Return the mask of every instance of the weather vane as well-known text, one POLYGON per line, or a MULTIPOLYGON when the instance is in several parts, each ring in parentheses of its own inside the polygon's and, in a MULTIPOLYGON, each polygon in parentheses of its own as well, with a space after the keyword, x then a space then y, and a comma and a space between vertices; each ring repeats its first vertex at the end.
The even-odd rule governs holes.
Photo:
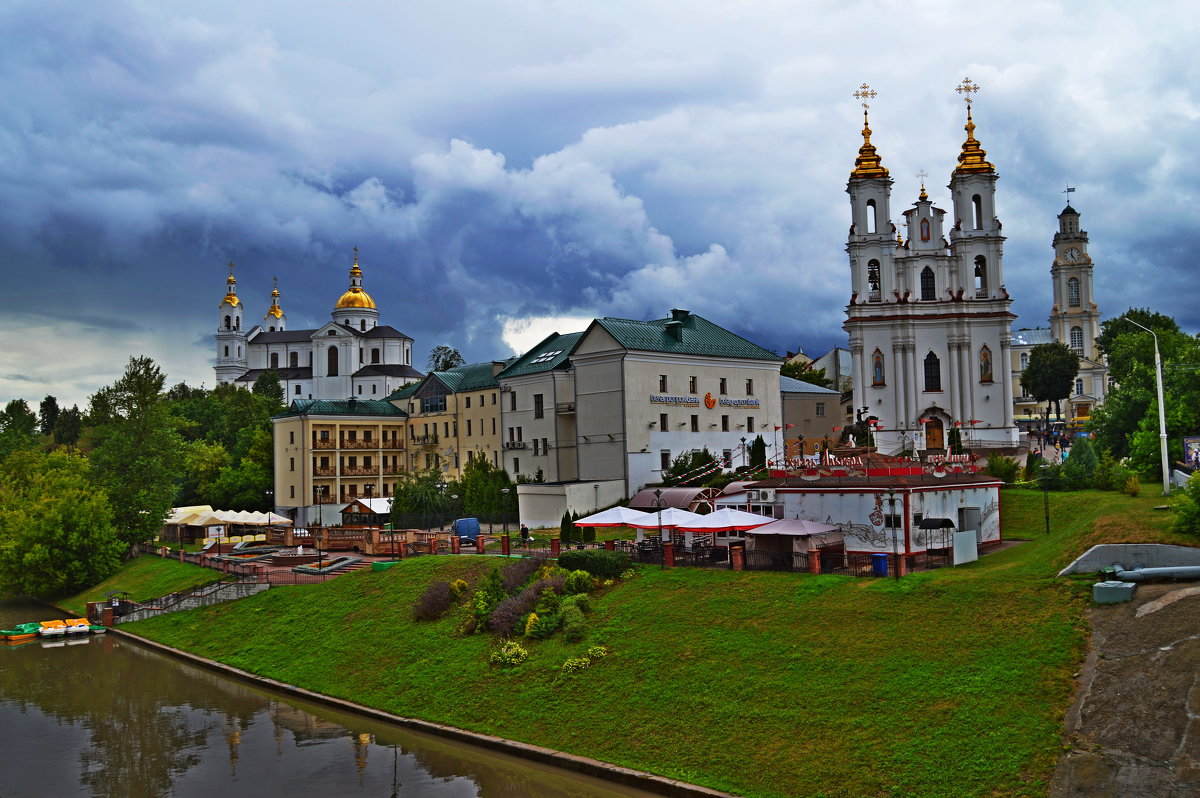
POLYGON ((977 84, 972 82, 969 77, 964 77, 963 83, 956 87, 956 91, 962 95, 969 106, 972 102, 971 94, 979 91, 981 87, 977 84))
POLYGON ((854 92, 852 96, 857 99, 862 100, 862 105, 864 109, 869 108, 868 100, 872 99, 877 96, 877 92, 871 89, 867 83, 863 83, 859 89, 854 92))
POLYGON ((1068 185, 1063 192, 1067 197, 1068 205, 1070 200, 1070 194, 1075 192, 1076 190, 1075 188, 1068 185))

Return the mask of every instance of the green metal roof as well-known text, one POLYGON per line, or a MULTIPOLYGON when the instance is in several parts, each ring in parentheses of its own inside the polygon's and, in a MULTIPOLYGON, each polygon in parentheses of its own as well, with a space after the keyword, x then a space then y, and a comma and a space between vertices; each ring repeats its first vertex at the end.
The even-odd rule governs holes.
POLYGON ((387 397, 384 398, 387 400, 399 400, 406 399, 413 395, 423 382, 422 379, 399 388, 387 397))
POLYGON ((376 416, 407 417, 407 413, 386 400, 361 400, 352 398, 347 400, 294 400, 289 409, 272 417, 275 418, 291 417, 305 415, 356 416, 376 416))
POLYGON ((433 372, 428 376, 439 380, 455 393, 498 387, 498 383, 493 373, 493 363, 489 361, 482 363, 468 364, 444 371, 433 372))
POLYGON ((547 372, 559 368, 566 363, 579 340, 583 337, 583 332, 565 334, 553 333, 527 352, 517 358, 498 375, 497 379, 547 372))
POLYGON ((613 337, 624 348, 632 350, 774 361, 782 361, 779 356, 697 315, 683 311, 672 311, 672 318, 641 321, 604 317, 595 321, 613 337), (678 330, 678 340, 672 330, 678 330))

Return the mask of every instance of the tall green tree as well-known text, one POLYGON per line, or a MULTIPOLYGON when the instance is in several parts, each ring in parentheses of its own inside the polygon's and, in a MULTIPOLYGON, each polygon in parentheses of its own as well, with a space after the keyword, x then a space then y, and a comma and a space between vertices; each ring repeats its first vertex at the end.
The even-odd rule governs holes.
POLYGON ((113 506, 114 520, 124 541, 131 544, 153 538, 168 515, 177 491, 177 480, 182 474, 183 443, 162 392, 165 377, 153 360, 145 357, 131 357, 122 378, 91 396, 88 414, 93 425, 92 438, 95 447, 89 457, 95 481, 106 489, 113 506))
POLYGON ((781 375, 802 381, 806 383, 826 388, 833 389, 833 380, 828 377, 824 368, 813 368, 812 363, 789 362, 782 364, 780 371, 781 375))
POLYGON ((433 348, 430 353, 427 362, 428 366, 431 371, 445 371, 465 364, 465 360, 457 349, 452 348, 446 345, 440 345, 433 348))
POLYGON ((106 493, 91 482, 89 464, 78 454, 63 450, 48 453, 26 450, 12 454, 0 462, 0 593, 10 595, 52 596, 98 583, 116 571, 126 546, 113 523, 113 512, 106 493))
POLYGON ((284 389, 277 372, 273 370, 267 370, 258 376, 251 390, 253 394, 269 399, 277 407, 284 405, 284 389))
POLYGON ((60 416, 60 409, 56 397, 48 394, 41 402, 39 406, 38 421, 38 427, 40 434, 45 436, 52 435, 56 425, 60 416))
POLYGON ((1028 365, 1021 375, 1020 384, 1028 393, 1040 402, 1046 402, 1048 411, 1050 402, 1054 403, 1057 418, 1061 419, 1061 400, 1071 396, 1079 365, 1079 356, 1062 342, 1035 345, 1030 352, 1028 365))
POLYGON ((758 468, 766 465, 766 445, 765 441, 761 435, 757 435, 750 447, 749 456, 749 463, 752 468, 758 468))
POLYGON ((1131 308, 1119 316, 1101 322, 1101 330, 1096 339, 1096 345, 1099 352, 1109 361, 1112 357, 1116 340, 1122 336, 1132 333, 1139 333, 1143 331, 1129 321, 1135 321, 1152 330, 1162 333, 1176 333, 1180 331, 1177 322, 1171 317, 1147 309, 1131 308))
POLYGON ((66 446, 75 446, 79 441, 83 426, 83 415, 78 406, 74 405, 70 408, 64 408, 60 413, 53 431, 53 436, 55 444, 66 446))
POLYGON ((37 418, 23 399, 12 399, 0 413, 0 459, 16 451, 32 448, 37 445, 37 418))

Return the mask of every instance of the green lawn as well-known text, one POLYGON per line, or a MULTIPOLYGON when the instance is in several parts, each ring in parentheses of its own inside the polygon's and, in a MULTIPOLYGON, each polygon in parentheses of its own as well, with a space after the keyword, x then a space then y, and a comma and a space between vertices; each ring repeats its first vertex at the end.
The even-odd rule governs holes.
POLYGON ((910 576, 899 582, 832 576, 648 568, 594 601, 588 641, 528 641, 530 661, 508 672, 489 667, 490 636, 458 636, 455 617, 417 625, 409 607, 429 582, 461 575, 476 579, 492 562, 486 558, 418 558, 382 572, 361 571, 320 585, 273 589, 252 598, 133 624, 128 630, 280 680, 405 715, 518 739, 751 796, 948 796, 1042 795, 1062 743, 1061 721, 1086 643, 1086 583, 1053 576, 1069 560, 1093 542, 1175 539, 1163 531, 1169 515, 1150 509, 1162 500, 1101 493, 1052 494, 1052 533, 1044 533, 1041 494, 1014 488, 1001 497, 1006 536, 1031 541, 966 567, 910 576), (599 642, 613 652, 577 676, 558 677, 561 662, 599 642))
POLYGON ((76 595, 53 599, 54 604, 82 615, 86 610, 86 604, 91 601, 103 601, 106 593, 115 590, 130 592, 133 601, 144 601, 217 579, 222 575, 218 571, 155 556, 140 556, 124 564, 120 570, 103 582, 76 595))

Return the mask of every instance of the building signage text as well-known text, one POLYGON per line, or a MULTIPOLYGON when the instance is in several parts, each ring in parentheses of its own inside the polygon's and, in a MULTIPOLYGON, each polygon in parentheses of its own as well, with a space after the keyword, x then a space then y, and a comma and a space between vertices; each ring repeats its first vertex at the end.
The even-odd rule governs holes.
POLYGON ((733 398, 719 398, 719 404, 723 406, 735 406, 760 407, 760 400, 756 398, 735 399, 733 398))
POLYGON ((693 396, 671 395, 650 395, 650 402, 653 404, 668 404, 692 406, 698 406, 700 402, 699 397, 693 396))

